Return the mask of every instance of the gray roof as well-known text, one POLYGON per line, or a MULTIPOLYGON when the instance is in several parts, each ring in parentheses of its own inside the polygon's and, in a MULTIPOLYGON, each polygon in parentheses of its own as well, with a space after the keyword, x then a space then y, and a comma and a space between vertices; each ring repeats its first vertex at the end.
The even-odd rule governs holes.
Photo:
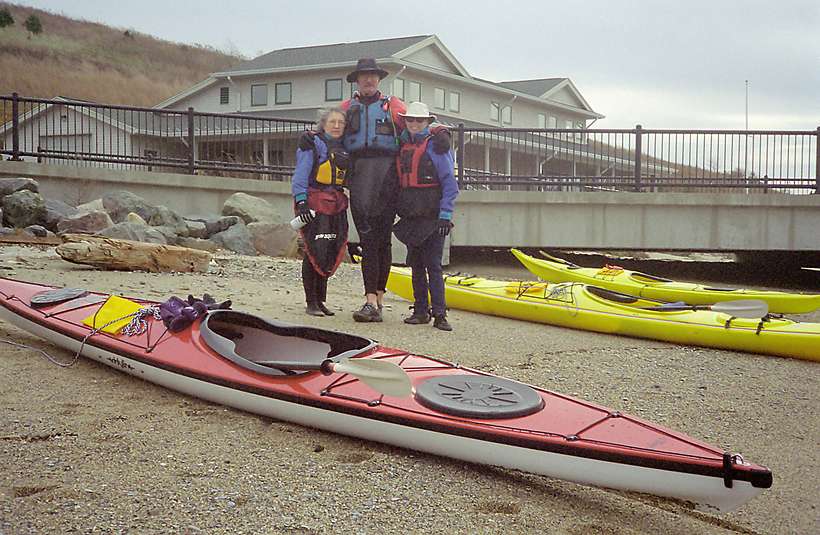
POLYGON ((398 52, 430 37, 430 35, 415 36, 376 40, 282 49, 273 51, 237 65, 229 69, 225 73, 253 70, 271 69, 356 61, 360 58, 384 58, 389 57, 398 52))
POLYGON ((568 78, 546 78, 544 79, 539 79, 512 81, 494 82, 497 85, 523 93, 539 97, 547 92, 560 83, 568 78))

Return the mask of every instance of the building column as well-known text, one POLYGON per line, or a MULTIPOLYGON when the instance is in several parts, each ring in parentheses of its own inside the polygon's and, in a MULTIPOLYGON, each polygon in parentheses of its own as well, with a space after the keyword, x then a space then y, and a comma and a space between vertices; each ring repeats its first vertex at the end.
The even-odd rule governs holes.
POLYGON ((507 146, 505 152, 505 171, 507 175, 512 175, 512 166, 511 162, 512 158, 512 150, 511 146, 507 146))
POLYGON ((269 163, 269 140, 267 137, 263 137, 263 165, 268 167, 269 163))
MULTIPOLYGON (((490 146, 486 144, 485 143, 484 148, 484 171, 487 173, 491 172, 490 171, 490 146)), ((485 142, 486 143, 486 139, 485 142)))

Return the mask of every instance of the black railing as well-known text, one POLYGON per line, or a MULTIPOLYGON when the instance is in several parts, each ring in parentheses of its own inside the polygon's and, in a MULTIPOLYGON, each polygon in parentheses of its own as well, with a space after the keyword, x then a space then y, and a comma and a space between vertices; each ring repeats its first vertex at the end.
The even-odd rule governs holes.
MULTIPOLYGON (((677 130, 631 129, 531 129, 452 126, 458 179, 466 189, 546 191, 664 191, 817 193, 820 187, 820 127, 815 131, 677 130)), ((293 173, 298 135, 314 123, 307 121, 236 114, 222 114, 106 105, 61 99, 22 98, 16 94, 0 97, 0 153, 12 160, 31 159, 44 162, 151 170, 198 172, 247 178, 285 180, 293 173)))

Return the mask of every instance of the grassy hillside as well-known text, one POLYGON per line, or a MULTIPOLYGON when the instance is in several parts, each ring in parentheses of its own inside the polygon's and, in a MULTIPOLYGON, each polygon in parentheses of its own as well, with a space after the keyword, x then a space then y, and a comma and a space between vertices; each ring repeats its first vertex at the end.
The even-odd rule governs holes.
POLYGON ((59 95, 105 103, 145 106, 152 106, 205 78, 209 73, 225 69, 242 59, 204 46, 173 43, 121 28, 115 28, 96 23, 74 19, 44 11, 0 1, 0 9, 8 8, 16 24, 0 29, 0 94, 6 95, 16 91, 19 95, 49 98, 59 95), (43 32, 29 37, 23 22, 34 13, 42 21, 43 32))

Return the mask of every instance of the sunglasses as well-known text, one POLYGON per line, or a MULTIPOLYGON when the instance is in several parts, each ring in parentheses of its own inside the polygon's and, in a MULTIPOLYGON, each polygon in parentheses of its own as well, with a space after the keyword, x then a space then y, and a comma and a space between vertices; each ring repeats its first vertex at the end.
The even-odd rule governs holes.
POLYGON ((429 118, 419 117, 411 117, 405 116, 405 121, 408 122, 428 122, 429 118))

